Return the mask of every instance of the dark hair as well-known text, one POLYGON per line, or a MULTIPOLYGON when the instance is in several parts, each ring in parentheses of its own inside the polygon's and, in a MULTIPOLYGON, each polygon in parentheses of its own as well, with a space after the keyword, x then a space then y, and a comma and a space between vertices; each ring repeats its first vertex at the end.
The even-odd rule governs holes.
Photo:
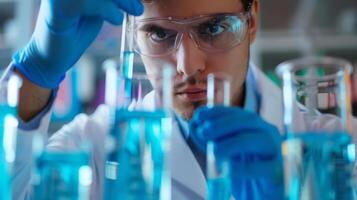
POLYGON ((254 0, 241 0, 245 11, 250 11, 250 10, 252 6, 252 4, 254 0))

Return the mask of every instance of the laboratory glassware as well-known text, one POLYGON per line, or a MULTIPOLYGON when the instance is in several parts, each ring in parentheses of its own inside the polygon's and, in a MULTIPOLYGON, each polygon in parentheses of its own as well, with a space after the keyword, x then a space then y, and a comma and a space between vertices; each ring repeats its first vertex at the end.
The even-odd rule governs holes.
POLYGON ((127 200, 138 199, 162 200, 171 199, 171 181, 169 171, 169 163, 167 159, 169 154, 172 119, 170 112, 172 105, 172 69, 165 67, 156 70, 157 74, 143 74, 135 73, 129 78, 116 70, 114 61, 109 61, 105 63, 107 72, 107 79, 106 84, 110 84, 106 89, 106 101, 112 111, 112 117, 111 128, 107 145, 108 149, 107 158, 105 166, 105 199, 125 199, 127 200))
POLYGON ((119 65, 121 73, 127 78, 131 78, 133 74, 134 60, 134 51, 133 47, 134 39, 134 31, 133 33, 134 27, 134 16, 132 16, 127 13, 125 13, 123 21, 121 40, 121 48, 120 63, 119 65))
POLYGON ((307 57, 299 59, 288 61, 281 64, 277 67, 277 72, 282 79, 283 85, 284 122, 286 134, 286 140, 283 144, 284 169, 285 173, 285 196, 290 200, 310 199, 319 200, 354 199, 354 195, 352 181, 352 175, 355 159, 355 146, 351 138, 352 130, 350 91, 350 74, 352 69, 351 64, 344 60, 330 57, 307 57), (299 120, 298 115, 301 115, 300 120, 305 120, 307 127, 298 127, 295 123, 299 120))
MULTIPOLYGON (((230 199, 231 195, 230 164, 229 159, 220 159, 215 156, 214 151, 214 142, 210 140, 207 144, 207 166, 206 172, 208 188, 208 200, 214 200, 218 199, 222 200, 226 200, 230 199)), ((231 77, 223 73, 210 73, 207 78, 207 107, 211 108, 214 106, 230 106, 230 98, 231 77)))
POLYGON ((40 133, 34 133, 33 142, 33 163, 31 179, 33 198, 37 200, 90 200, 90 189, 92 182, 92 170, 90 164, 91 148, 90 141, 83 139, 75 142, 79 144, 78 148, 69 148, 65 150, 52 147, 46 146, 46 134, 40 133))
POLYGON ((22 84, 21 78, 14 73, 9 69, 6 71, 0 71, 0 145, 0 173, 1 177, 0 184, 0 199, 8 200, 11 199, 11 195, 9 175, 11 172, 11 167, 15 161, 17 128, 18 124, 17 115, 17 111, 19 95, 19 91, 22 84))
POLYGON ((118 90, 117 88, 119 85, 117 82, 119 74, 123 79, 128 79, 125 85, 126 89, 124 90, 130 90, 131 85, 129 84, 134 72, 134 63, 135 53, 133 49, 134 35, 133 31, 134 23, 134 17, 125 12, 122 27, 121 40, 120 59, 118 64, 115 59, 107 59, 103 64, 103 69, 105 72, 105 102, 110 108, 110 114, 114 115, 117 103, 116 99, 118 90))

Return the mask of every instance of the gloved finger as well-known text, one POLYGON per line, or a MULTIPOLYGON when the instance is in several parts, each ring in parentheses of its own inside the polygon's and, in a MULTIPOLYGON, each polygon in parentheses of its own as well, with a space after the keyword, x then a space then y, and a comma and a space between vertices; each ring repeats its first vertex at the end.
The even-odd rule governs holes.
POLYGON ((206 152, 206 148, 207 140, 201 137, 198 137, 197 130, 197 129, 200 125, 201 122, 197 120, 191 120, 189 123, 189 131, 190 137, 194 143, 202 152, 206 152))
POLYGON ((193 116, 189 122, 189 129, 191 130, 195 130, 195 128, 199 125, 199 121, 198 120, 194 120, 193 118, 193 116))
MULTIPOLYGON (((233 107, 217 106, 210 108, 206 106, 201 106, 195 111, 193 117, 192 116, 192 121, 194 121, 197 123, 199 123, 208 119, 209 119, 220 117, 229 114, 233 113, 232 112, 233 107)), ((241 110, 239 107, 234 107, 234 109, 241 110)))
POLYGON ((207 141, 201 140, 200 138, 196 138, 198 137, 194 134, 190 134, 190 137, 195 145, 196 145, 201 152, 206 153, 207 147, 207 141))
POLYGON ((210 119, 204 122, 200 122, 202 123, 196 127, 196 133, 198 137, 204 140, 214 140, 219 138, 228 136, 230 134, 235 134, 251 130, 255 130, 257 132, 271 132, 275 131, 274 127, 266 122, 265 122, 259 117, 255 114, 246 112, 234 112, 215 119, 210 119))
POLYGON ((197 124, 192 122, 190 122, 189 125, 189 133, 190 137, 196 146, 197 147, 203 152, 205 153, 206 151, 206 145, 207 141, 203 140, 202 139, 197 137, 196 130, 197 124))
MULTIPOLYGON (((78 30, 80 31, 76 37, 80 37, 75 39, 82 41, 82 44, 88 44, 92 42, 97 36, 100 31, 102 26, 104 22, 102 18, 98 17, 82 17, 79 23, 81 27, 78 30)), ((76 52, 78 55, 76 56, 78 56, 82 55, 86 48, 81 48, 84 50, 76 52)))
POLYGON ((208 119, 212 119, 220 117, 228 114, 232 111, 222 106, 218 106, 213 108, 209 108, 205 106, 201 106, 195 111, 193 116, 189 124, 190 132, 196 133, 196 128, 201 125, 208 119))
MULTIPOLYGON (((190 134, 197 135, 197 128, 203 126, 207 121, 208 120, 210 121, 223 116, 228 116, 232 114, 232 109, 231 107, 229 108, 221 106, 217 106, 212 108, 209 108, 205 106, 201 106, 195 111, 194 115, 190 121, 189 125, 190 133, 190 134)), ((202 137, 198 138, 201 140, 205 140, 206 139, 202 137)), ((201 130, 204 131, 206 130, 201 130)))
POLYGON ((141 15, 143 13, 144 9, 142 2, 139 0, 113 0, 118 7, 124 11, 130 14, 137 16, 141 15))
POLYGON ((256 159, 274 158, 279 156, 281 147, 280 146, 271 135, 258 133, 254 131, 249 131, 251 132, 246 132, 235 135, 232 137, 228 137, 223 139, 219 141, 214 141, 215 145, 215 149, 214 150, 217 157, 234 157, 238 155, 260 155, 255 157, 250 157, 256 159))
POLYGON ((110 1, 102 1, 99 5, 100 7, 98 8, 99 14, 102 18, 110 23, 115 25, 119 25, 122 23, 123 19, 123 15, 122 11, 118 8, 114 2, 110 1))

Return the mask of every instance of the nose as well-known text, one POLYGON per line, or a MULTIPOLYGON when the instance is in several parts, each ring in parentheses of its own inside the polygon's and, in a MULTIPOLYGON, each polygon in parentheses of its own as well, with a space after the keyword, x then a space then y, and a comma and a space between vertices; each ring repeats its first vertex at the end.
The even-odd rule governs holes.
POLYGON ((178 74, 186 76, 190 76, 200 72, 202 73, 205 69, 206 60, 206 56, 204 52, 199 49, 195 44, 192 38, 187 34, 183 34, 182 37, 181 43, 178 48, 177 53, 174 55, 176 56, 177 70, 178 74))

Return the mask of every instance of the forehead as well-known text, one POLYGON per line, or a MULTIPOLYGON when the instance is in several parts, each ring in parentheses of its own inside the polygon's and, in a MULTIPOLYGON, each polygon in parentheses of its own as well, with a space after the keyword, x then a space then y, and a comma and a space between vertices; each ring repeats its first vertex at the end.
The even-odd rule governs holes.
POLYGON ((243 6, 240 0, 153 0, 153 2, 144 4, 145 9, 143 15, 138 18, 172 17, 180 19, 191 18, 200 15, 210 14, 217 13, 230 13, 239 12, 243 11, 243 6))

